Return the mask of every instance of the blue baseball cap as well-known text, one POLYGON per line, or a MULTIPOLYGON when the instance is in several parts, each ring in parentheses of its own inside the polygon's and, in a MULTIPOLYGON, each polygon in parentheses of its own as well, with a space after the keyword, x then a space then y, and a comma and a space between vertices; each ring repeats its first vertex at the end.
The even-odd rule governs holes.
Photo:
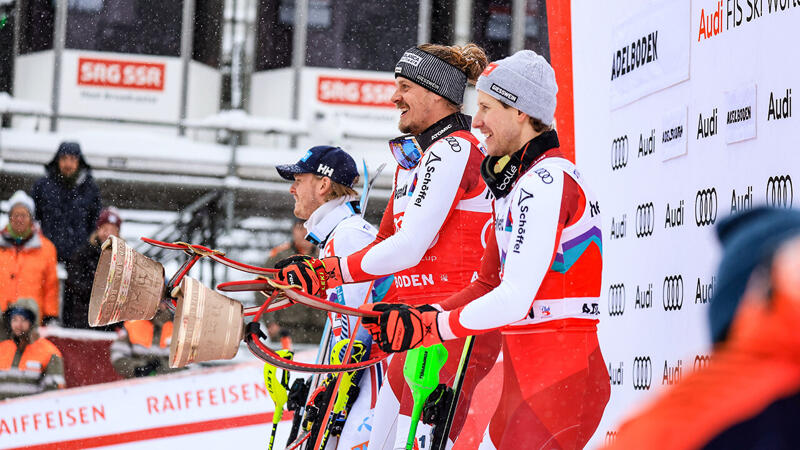
POLYGON ((295 164, 281 165, 276 166, 277 171, 281 177, 287 180, 293 181, 296 174, 309 173, 328 177, 333 181, 342 185, 352 188, 355 180, 358 175, 356 164, 352 157, 339 147, 327 146, 315 146, 308 150, 304 156, 295 164))

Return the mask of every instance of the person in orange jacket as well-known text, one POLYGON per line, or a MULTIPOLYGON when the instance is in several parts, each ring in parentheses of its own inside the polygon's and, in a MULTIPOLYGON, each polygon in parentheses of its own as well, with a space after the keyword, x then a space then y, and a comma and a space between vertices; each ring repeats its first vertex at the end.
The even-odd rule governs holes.
POLYGON ((162 304, 153 319, 147 320, 136 320, 124 322, 124 326, 120 331, 120 336, 111 344, 110 357, 113 366, 120 375, 126 378, 141 377, 166 373, 181 369, 170 369, 169 364, 169 355, 172 332, 173 328, 172 313, 162 304))
POLYGON ((23 297, 34 298, 45 321, 58 317, 59 309, 56 249, 53 243, 43 235, 33 221, 35 209, 33 200, 23 191, 16 191, 7 203, 9 210, 9 223, 0 233, 0 311, 5 311, 9 303, 23 297))
POLYGON ((10 330, 11 338, 0 342, 0 400, 39 393, 48 390, 65 388, 64 370, 62 355, 55 345, 46 339, 40 338, 38 332, 39 314, 38 305, 34 299, 22 298, 11 304, 3 316, 5 324, 10 330))
POLYGON ((714 347, 708 366, 694 372, 620 427, 616 439, 608 444, 610 449, 731 449, 800 449, 800 436, 797 432, 797 421, 800 416, 800 276, 800 211, 759 207, 720 223, 717 231, 724 250, 717 275, 718 284, 709 307, 709 324, 714 347))

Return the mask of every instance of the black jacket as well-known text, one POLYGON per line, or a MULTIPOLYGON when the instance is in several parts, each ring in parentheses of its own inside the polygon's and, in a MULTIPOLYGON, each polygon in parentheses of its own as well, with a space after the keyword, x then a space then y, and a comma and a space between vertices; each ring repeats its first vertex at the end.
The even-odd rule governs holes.
POLYGON ((64 288, 62 311, 62 320, 65 327, 76 328, 89 328, 88 321, 88 313, 90 297, 95 272, 102 249, 93 235, 91 241, 87 242, 75 252, 66 266, 68 275, 64 288))
POLYGON ((35 182, 32 192, 36 210, 36 218, 40 222, 43 233, 55 244, 59 261, 67 262, 78 247, 82 245, 93 231, 102 206, 99 189, 91 174, 91 169, 84 159, 76 143, 70 150, 74 153, 76 146, 80 163, 77 175, 69 180, 61 175, 58 164, 59 157, 66 152, 63 143, 55 156, 45 167, 48 174, 35 182))

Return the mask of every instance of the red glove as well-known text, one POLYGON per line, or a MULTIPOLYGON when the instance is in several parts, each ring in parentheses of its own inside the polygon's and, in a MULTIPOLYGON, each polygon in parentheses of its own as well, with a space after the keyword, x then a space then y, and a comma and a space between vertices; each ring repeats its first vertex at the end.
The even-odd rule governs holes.
POLYGON ((372 335, 373 339, 384 352, 400 352, 422 346, 426 347, 443 342, 438 330, 437 318, 439 311, 428 305, 413 307, 402 304, 390 304, 382 302, 360 306, 360 309, 381 312, 379 317, 363 317, 362 323, 372 335))
POLYGON ((327 289, 342 285, 342 280, 338 257, 332 257, 320 259, 305 255, 294 255, 276 263, 275 268, 280 270, 277 275, 277 279, 291 285, 299 286, 305 292, 325 299, 327 289))

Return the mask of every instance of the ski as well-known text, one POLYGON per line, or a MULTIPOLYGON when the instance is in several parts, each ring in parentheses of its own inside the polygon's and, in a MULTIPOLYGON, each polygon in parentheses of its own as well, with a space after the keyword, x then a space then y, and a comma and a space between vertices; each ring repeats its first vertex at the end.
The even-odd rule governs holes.
POLYGON ((445 450, 449 438, 449 434, 461 391, 469 364, 470 357, 473 347, 475 336, 471 335, 466 338, 454 381, 453 386, 453 393, 452 400, 449 406, 447 416, 443 424, 443 428, 441 432, 434 430, 434 434, 439 434, 441 437, 437 447, 435 442, 431 449, 440 450, 445 450))

